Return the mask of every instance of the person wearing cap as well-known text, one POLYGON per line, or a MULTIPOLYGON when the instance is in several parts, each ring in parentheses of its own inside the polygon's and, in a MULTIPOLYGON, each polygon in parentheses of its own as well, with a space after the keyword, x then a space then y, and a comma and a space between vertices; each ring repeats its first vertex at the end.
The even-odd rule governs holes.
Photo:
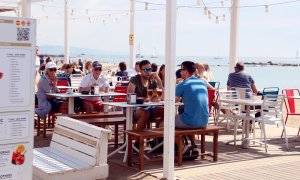
POLYGON ((59 92, 58 88, 57 87, 57 79, 56 74, 57 68, 55 63, 53 62, 48 62, 45 67, 45 75, 39 80, 38 85, 37 97, 38 101, 38 108, 35 109, 35 111, 41 118, 45 118, 48 113, 52 110, 56 111, 60 111, 61 103, 61 102, 54 98, 46 95, 48 94, 46 93, 55 93, 59 92))
MULTIPOLYGON (((86 91, 91 91, 92 87, 98 86, 100 91, 108 92, 109 84, 108 80, 103 76, 101 74, 102 70, 102 66, 98 61, 94 61, 92 65, 92 73, 86 75, 82 80, 79 86, 79 92, 86 91)), ((83 98, 83 104, 84 110, 88 113, 92 113, 94 110, 101 111, 103 110, 103 107, 101 99, 97 97, 90 97, 86 98, 83 98)))
POLYGON ((254 92, 256 95, 258 92, 254 81, 252 77, 248 74, 244 73, 244 63, 240 61, 241 62, 237 62, 235 67, 235 72, 229 74, 227 84, 227 89, 229 90, 235 87, 242 88, 247 88, 250 90, 246 92, 246 98, 251 98, 254 92))

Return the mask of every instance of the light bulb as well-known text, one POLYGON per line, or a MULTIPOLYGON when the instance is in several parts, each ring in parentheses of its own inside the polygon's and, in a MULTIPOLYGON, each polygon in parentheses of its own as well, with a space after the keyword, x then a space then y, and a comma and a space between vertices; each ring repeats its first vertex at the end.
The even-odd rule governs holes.
POLYGON ((216 16, 216 18, 215 22, 218 24, 219 23, 218 16, 216 16))
POLYGON ((145 10, 148 10, 148 2, 146 2, 145 5, 145 10))
POLYGON ((222 18, 223 16, 223 21, 225 21, 226 17, 224 13, 223 15, 222 18))
POLYGON ((208 14, 208 10, 206 6, 204 9, 204 15, 207 15, 208 14))
POLYGON ((211 19, 211 13, 212 12, 208 11, 208 18, 211 19))
POLYGON ((268 13, 269 12, 268 7, 268 5, 265 5, 265 12, 268 13))
POLYGON ((74 14, 74 10, 72 8, 71 15, 72 17, 74 14))
POLYGON ((197 0, 196 4, 199 6, 201 5, 201 0, 197 0))

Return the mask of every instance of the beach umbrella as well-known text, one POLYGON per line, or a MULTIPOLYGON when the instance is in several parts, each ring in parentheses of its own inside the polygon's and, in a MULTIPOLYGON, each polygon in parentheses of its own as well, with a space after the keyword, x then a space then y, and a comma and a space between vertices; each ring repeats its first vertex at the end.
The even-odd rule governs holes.
POLYGON ((174 131, 175 123, 174 119, 175 109, 175 80, 173 75, 175 75, 176 41, 176 26, 177 4, 177 0, 166 0, 166 20, 165 43, 165 68, 166 74, 170 75, 165 77, 165 92, 164 90, 165 95, 164 118, 164 142, 163 165, 163 177, 167 179, 174 179, 174 131))
POLYGON ((237 61, 237 56, 238 38, 238 33, 239 15, 239 8, 240 0, 232 0, 231 11, 230 31, 230 43, 229 68, 229 73, 233 72, 234 71, 234 67, 237 61))

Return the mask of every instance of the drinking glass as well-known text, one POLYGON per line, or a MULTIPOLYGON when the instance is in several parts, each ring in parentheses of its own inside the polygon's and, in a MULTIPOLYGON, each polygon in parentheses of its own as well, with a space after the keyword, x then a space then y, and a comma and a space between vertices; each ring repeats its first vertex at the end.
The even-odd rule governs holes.
POLYGON ((162 89, 157 89, 157 97, 160 98, 161 98, 162 94, 162 89))
POLYGON ((147 91, 147 95, 149 99, 151 99, 153 95, 153 90, 152 89, 148 89, 147 91))

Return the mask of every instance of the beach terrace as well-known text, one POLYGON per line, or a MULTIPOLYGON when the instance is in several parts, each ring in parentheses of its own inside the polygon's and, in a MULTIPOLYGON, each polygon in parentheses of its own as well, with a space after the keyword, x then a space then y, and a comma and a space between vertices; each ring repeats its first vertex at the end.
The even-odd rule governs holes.
MULTIPOLYGON (((228 144, 233 138, 233 131, 222 130, 219 134, 219 158, 217 162, 213 162, 211 157, 207 157, 204 159, 198 158, 194 160, 184 160, 182 166, 175 166, 175 172, 174 172, 176 179, 190 180, 207 179, 288 179, 298 179, 300 172, 298 172, 300 160, 300 141, 299 136, 296 136, 299 126, 300 118, 292 117, 288 122, 287 127, 287 131, 289 143, 289 151, 286 150, 284 138, 280 138, 282 128, 274 126, 267 126, 268 142, 268 152, 266 153, 263 146, 251 143, 248 149, 243 149, 239 140, 235 146, 232 142, 228 144)), ((124 151, 120 151, 115 155, 109 158, 108 157, 109 171, 109 175, 107 179, 115 180, 130 179, 144 179, 148 180, 155 179, 160 179, 163 177, 162 154, 157 152, 151 154, 155 160, 145 161, 145 170, 139 171, 138 166, 138 156, 136 153, 133 157, 134 162, 132 167, 128 167, 127 164, 122 162, 124 154, 124 151)), ((49 146, 52 134, 52 129, 47 129, 47 139, 40 136, 35 136, 34 141, 34 148, 49 146)), ((206 136, 206 148, 208 152, 212 152, 212 136, 206 136)), ((238 139, 241 139, 241 129, 238 129, 238 139)), ((109 147, 109 153, 116 149, 111 145, 109 147)), ((255 132, 259 135, 261 129, 257 128, 255 132)), ((150 147, 146 147, 146 150, 150 150, 150 147)), ((226 127, 224 122, 221 126, 226 127)), ((200 145, 200 140, 196 142, 200 145)), ((113 139, 109 140, 112 144, 113 139)), ((121 135, 119 139, 122 139, 121 135)))
MULTIPOLYGON (((0 103, 0 133, 4 134, 0 142, 0 148, 5 148, 0 154, 0 178, 5 177, 18 180, 30 177, 34 179, 106 179, 110 180, 137 179, 176 179, 180 180, 217 179, 288 179, 300 179, 300 91, 297 76, 299 65, 297 48, 295 57, 279 57, 288 53, 282 47, 282 54, 274 44, 273 37, 269 39, 259 38, 269 41, 269 45, 247 39, 249 23, 243 26, 245 28, 243 43, 239 43, 239 21, 241 9, 262 8, 266 14, 272 8, 300 2, 300 0, 280 1, 264 4, 257 1, 247 4, 239 0, 221 1, 215 7, 214 2, 202 0, 190 2, 168 0, 159 2, 132 0, 118 4, 114 2, 108 6, 98 9, 99 2, 89 0, 87 4, 95 7, 84 6, 77 1, 72 5, 70 0, 65 0, 60 5, 44 0, 0 1, 0 12, 6 17, 0 18, 0 24, 10 36, 6 39, 0 35, 0 79, 0 83, 5 82, 5 103, 0 103), (209 21, 213 20, 216 24, 222 23, 222 32, 226 26, 228 38, 225 43, 205 39, 206 44, 190 44, 191 39, 202 41, 194 32, 182 34, 182 28, 199 21, 194 19, 190 21, 185 21, 186 10, 201 9, 209 21), (141 22, 140 12, 158 12, 155 17, 161 20, 163 14, 164 24, 153 22, 151 26, 144 26, 144 31, 137 31, 136 22, 141 22), (250 58, 244 62, 238 58, 238 46, 244 54, 256 52, 260 55, 274 53, 278 59, 250 58), (58 51, 53 51, 46 45, 39 49, 37 41, 43 44, 58 42, 65 45, 58 51), (56 27, 52 34, 40 31, 36 26, 47 27, 39 24, 43 21, 56 27), (86 45, 86 50, 71 50, 70 39, 72 33, 81 38, 73 41, 74 45, 86 45), (147 34, 146 53, 141 52, 141 46, 137 37, 142 34, 147 34), (117 31, 104 27, 96 28, 89 25, 93 23, 104 25, 111 24, 113 18, 117 31), (162 35, 148 33, 156 27, 164 27, 159 31, 162 35), (91 48, 99 47, 105 49, 96 56, 91 48), (33 17, 31 7, 40 7, 33 17), (216 9, 230 9, 226 15, 216 9), (55 31, 63 27, 63 37, 55 31), (205 51, 199 60, 197 51, 205 51), (152 41, 159 41, 157 49, 152 41), (183 121, 184 114, 191 119, 183 121), (213 51, 214 55, 202 60, 213 51), (75 21, 79 24, 78 29, 74 28, 75 21), (177 56, 183 52, 190 56, 177 56), (17 34, 12 34, 11 29, 17 30, 17 34), (57 24, 59 18, 65 20, 57 24), (224 27, 226 18, 230 20, 224 27), (122 21, 127 17, 128 23, 122 21), (230 52, 224 54, 223 49, 230 52), (4 172, 10 168, 12 172, 4 172), (252 43, 252 47, 245 45, 252 43), (124 32, 125 27, 129 30, 124 32)), ((218 32, 207 39, 223 39, 218 32)), ((295 48, 295 43, 288 40, 289 48, 295 48)), ((147 16, 142 16, 146 21, 151 19, 147 16)), ((201 30, 203 26, 194 25, 201 30)), ((280 38, 284 41, 292 38, 280 38)), ((212 30, 208 28, 206 33, 212 30)))

